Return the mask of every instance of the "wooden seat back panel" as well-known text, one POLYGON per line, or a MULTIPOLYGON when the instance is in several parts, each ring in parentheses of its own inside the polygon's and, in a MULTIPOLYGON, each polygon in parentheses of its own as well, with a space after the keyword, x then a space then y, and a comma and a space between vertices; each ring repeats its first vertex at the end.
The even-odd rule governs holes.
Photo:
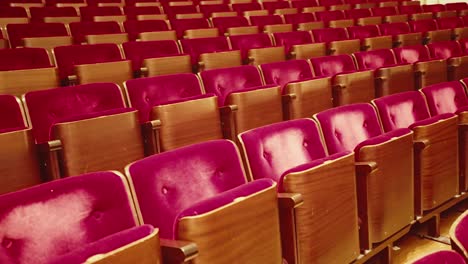
POLYGON ((155 58, 145 59, 143 62, 144 67, 147 68, 148 73, 148 77, 162 75, 181 73, 191 73, 192 71, 191 60, 190 55, 181 55, 183 56, 178 56, 155 58))
POLYGON ((60 23, 69 24, 73 22, 80 22, 81 18, 78 16, 74 17, 44 17, 44 22, 47 23, 60 23))
POLYGON ((431 19, 433 18, 433 14, 430 12, 424 12, 426 13, 421 13, 411 14, 410 16, 411 20, 417 21, 420 20, 426 20, 431 19))
POLYGON ((242 64, 241 54, 239 50, 231 51, 209 53, 205 53, 200 55, 200 71, 205 70, 221 68, 226 68, 230 67, 241 66, 242 64))
POLYGON ((346 74, 339 74, 334 77, 334 85, 338 85, 340 87, 334 89, 333 100, 335 106, 338 106, 356 103, 367 103, 375 98, 375 93, 374 76, 373 71, 363 71, 359 72, 352 73, 346 74))
POLYGON ((266 63, 277 62, 286 60, 285 51, 283 46, 279 46, 281 47, 274 47, 264 48, 252 49, 248 51, 249 56, 250 64, 254 65, 258 65, 266 63))
POLYGON ((451 81, 456 80, 460 80, 468 77, 468 56, 461 56, 463 57, 459 57, 451 58, 447 60, 448 70, 448 80, 451 81))
POLYGON ((382 24, 382 17, 378 16, 373 16, 375 17, 366 17, 357 19, 357 25, 362 25, 360 26, 369 25, 377 25, 382 24))
POLYGON ((84 84, 100 82, 112 82, 121 85, 127 80, 132 79, 133 75, 130 61, 118 61, 116 62, 111 62, 91 64, 76 65, 75 70, 78 80, 79 84, 84 84))
POLYGON ((32 69, 22 70, 6 71, 0 72, 0 93, 11 94, 11 95, 20 96, 30 91, 37 90, 47 89, 61 86, 58 76, 56 68, 41 68, 39 69, 32 69))
POLYGON ((353 54, 351 53, 359 52, 361 48, 361 44, 359 39, 349 39, 351 40, 347 40, 333 41, 329 43, 329 51, 330 55, 353 54))
POLYGON ((397 93, 407 91, 413 91, 415 86, 414 76, 413 69, 412 65, 402 65, 398 66, 383 68, 376 71, 375 76, 377 78, 376 87, 376 97, 379 97, 397 93))
POLYGON ((142 41, 149 41, 168 40, 173 40, 177 41, 177 36, 175 31, 171 30, 172 31, 168 31, 148 32, 143 32, 139 33, 139 39, 142 41))
POLYGON ((367 38, 363 39, 363 45, 366 49, 364 50, 368 50, 387 49, 391 49, 392 47, 392 37, 390 36, 381 36, 377 37, 367 38))
POLYGON ((259 30, 257 26, 246 26, 242 27, 236 27, 228 28, 226 34, 229 36, 242 35, 255 34, 259 33, 259 30))
POLYGON ((452 30, 448 29, 442 29, 444 30, 439 30, 431 31, 427 32, 428 43, 438 42, 443 41, 450 41, 452 38, 452 30))
POLYGON ((316 29, 320 29, 325 28, 323 21, 317 21, 315 22, 309 22, 299 23, 298 26, 297 30, 300 31, 308 31, 316 29))
POLYGON ((352 19, 343 19, 341 20, 335 20, 329 21, 329 27, 332 28, 345 28, 354 26, 354 20, 352 19))
POLYGON ((408 46, 421 45, 422 43, 422 37, 421 33, 409 33, 405 34, 397 35, 394 41, 399 42, 394 46, 408 46))
POLYGON ((406 15, 391 15, 389 16, 385 16, 384 18, 384 22, 389 23, 406 22, 408 22, 408 16, 406 15))
POLYGON ((326 43, 309 43, 311 44, 307 44, 295 45, 292 47, 291 58, 296 59, 308 59, 316 57, 321 57, 326 56, 327 50, 326 43))
POLYGON ((219 37, 219 32, 217 28, 206 28, 202 29, 194 29, 186 30, 184 33, 184 38, 190 39, 201 38, 219 37))
POLYGON ((87 35, 86 38, 86 42, 89 44, 95 44, 108 43, 121 44, 127 42, 128 42, 128 34, 126 33, 119 33, 115 34, 109 34, 91 35, 87 35))
POLYGON ((468 27, 464 27, 460 28, 454 28, 453 31, 455 39, 456 40, 464 39, 468 38, 468 27))
POLYGON ((416 75, 415 81, 416 89, 420 89, 427 86, 447 81, 447 66, 445 60, 431 60, 433 61, 418 62, 414 64, 415 71, 421 73, 416 75))
POLYGON ((292 24, 278 24, 276 25, 268 25, 264 26, 264 32, 267 33, 274 33, 287 32, 291 32, 293 31, 293 27, 292 24))

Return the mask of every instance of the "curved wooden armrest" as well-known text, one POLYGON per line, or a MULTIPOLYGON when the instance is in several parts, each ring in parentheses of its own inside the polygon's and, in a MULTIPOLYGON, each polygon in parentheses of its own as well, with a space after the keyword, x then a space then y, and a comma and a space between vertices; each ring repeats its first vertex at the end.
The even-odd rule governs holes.
POLYGON ((284 208, 287 209, 291 209, 296 208, 302 205, 304 201, 302 195, 298 193, 278 193, 277 197, 278 199, 278 205, 280 209, 284 208))
POLYGON ((292 94, 288 94, 282 95, 282 98, 283 104, 288 103, 295 99, 297 98, 295 97, 297 97, 295 93, 290 93, 292 94))
POLYGON ((424 139, 425 140, 417 140, 413 141, 414 148, 419 151, 427 147, 428 145, 429 147, 430 142, 428 140, 424 139))
POLYGON ((341 84, 337 84, 332 86, 333 90, 341 90, 346 88, 346 85, 341 84))
POLYGON ((164 263, 182 263, 187 262, 195 258, 198 254, 198 249, 195 243, 186 241, 171 240, 165 239, 160 239, 161 250, 164 263))
POLYGON ((226 105, 228 106, 223 106, 219 108, 221 116, 222 115, 224 115, 232 113, 238 110, 238 106, 236 105, 226 105))
POLYGON ((377 169, 377 163, 375 162, 356 162, 355 165, 357 175, 367 175, 369 174, 376 169, 377 169))

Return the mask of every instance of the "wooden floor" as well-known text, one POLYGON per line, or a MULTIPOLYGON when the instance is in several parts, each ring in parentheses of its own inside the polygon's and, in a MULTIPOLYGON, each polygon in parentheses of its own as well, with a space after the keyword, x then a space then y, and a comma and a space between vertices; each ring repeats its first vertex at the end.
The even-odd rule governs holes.
POLYGON ((451 246, 444 243, 450 243, 449 234, 449 230, 452 224, 459 215, 464 211, 468 209, 468 201, 467 200, 445 212, 441 216, 441 236, 440 238, 443 242, 436 241, 423 237, 426 233, 427 227, 426 225, 418 225, 413 227, 409 234, 408 234, 395 243, 393 250, 392 263, 398 264, 409 263, 412 261, 432 252, 440 250, 451 249, 451 246))

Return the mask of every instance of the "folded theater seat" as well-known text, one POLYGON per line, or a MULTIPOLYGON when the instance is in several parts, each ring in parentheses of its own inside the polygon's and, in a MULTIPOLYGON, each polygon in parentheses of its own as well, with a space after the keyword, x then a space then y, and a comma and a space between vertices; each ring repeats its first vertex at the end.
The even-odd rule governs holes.
POLYGON ((348 34, 345 28, 325 28, 323 29, 318 29, 312 30, 312 32, 315 42, 323 42, 327 44, 327 55, 331 55, 350 54, 360 51, 360 39, 353 39, 349 38, 348 34))
POLYGON ((314 42, 312 36, 309 31, 296 31, 292 32, 288 32, 274 33, 272 35, 276 46, 284 46, 287 59, 308 59, 314 57, 318 57, 325 56, 327 48, 325 42, 317 43, 314 42))
POLYGON ((74 22, 69 25, 71 34, 73 37, 74 44, 93 44, 108 43, 121 44, 129 40, 129 36, 126 32, 122 32, 120 25, 114 21, 104 21, 100 22, 86 21, 81 22, 74 22))
MULTIPOLYGON (((317 124, 312 119, 297 119, 265 126, 244 132, 239 135, 250 177, 254 179, 272 179, 278 183, 278 195, 283 196, 293 193, 300 193, 303 198, 303 204, 287 212, 280 213, 280 219, 285 222, 289 222, 293 226, 282 226, 283 246, 287 246, 291 256, 296 251, 302 263, 351 263, 359 256, 359 244, 356 188, 353 153, 348 151, 330 154, 326 150, 317 124)), ((289 256, 288 261, 293 258, 289 256)))
POLYGON ((406 46, 419 45, 423 44, 422 39, 422 34, 419 32, 412 32, 408 23, 404 22, 397 22, 393 23, 381 24, 380 23, 379 28, 381 35, 388 35, 392 36, 393 40, 393 46, 395 47, 406 46))
POLYGON ((381 49, 388 49, 392 48, 392 36, 382 36, 379 29, 377 25, 367 25, 363 26, 356 26, 347 28, 348 33, 351 39, 360 39, 361 43, 361 50, 363 51, 381 49))
POLYGON ((447 73, 449 81, 458 80, 468 77, 468 56, 463 51, 459 42, 453 41, 447 41, 443 42, 432 43, 426 46, 430 49, 429 50, 432 57, 438 59, 443 59, 447 61, 447 73))
POLYGON ((259 65, 261 64, 286 60, 285 52, 285 48, 282 46, 274 46, 269 34, 262 33, 258 34, 238 35, 230 36, 229 39, 230 43, 233 50, 241 50, 241 57, 244 64, 259 65))

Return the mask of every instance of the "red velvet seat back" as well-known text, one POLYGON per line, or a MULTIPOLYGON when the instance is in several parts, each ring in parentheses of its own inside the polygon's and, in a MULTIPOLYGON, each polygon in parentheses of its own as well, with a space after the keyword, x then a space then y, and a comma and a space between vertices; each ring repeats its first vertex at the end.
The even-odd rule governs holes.
POLYGON ((206 18, 211 17, 213 13, 220 12, 230 12, 231 10, 228 4, 202 4, 204 5, 199 5, 200 11, 201 12, 203 13, 206 18))
POLYGON ((436 20, 438 25, 438 28, 441 29, 451 29, 461 27, 465 26, 464 25, 463 20, 459 17, 442 17, 444 18, 439 18, 436 20))
POLYGON ((400 15, 401 14, 411 14, 422 13, 423 11, 422 6, 420 5, 407 5, 405 6, 401 5, 398 7, 400 15))
POLYGON ((333 154, 345 151, 353 151, 358 144, 368 139, 381 135, 383 132, 375 109, 369 104, 365 104, 354 104, 338 107, 323 111, 317 114, 316 117, 320 124, 329 154, 333 154))
POLYGON ((0 9, 0 17, 4 18, 5 17, 28 17, 26 10, 22 7, 15 7, 5 6, 1 6, 0 9))
POLYGON ((188 146, 148 157, 142 160, 132 163, 127 169, 132 182, 144 222, 160 227, 160 237, 170 239, 177 238, 173 231, 176 223, 177 215, 187 208, 196 203, 222 193, 246 183, 246 178, 242 166, 238 151, 234 143, 226 140, 215 140, 188 146))
POLYGON ((58 4, 66 3, 71 4, 75 4, 80 3, 85 4, 85 1, 83 0, 49 0, 45 1, 46 6, 56 6, 58 4))
POLYGON ((102 3, 108 3, 106 4, 112 3, 117 4, 121 3, 121 0, 86 0, 88 6, 97 6, 102 3))
POLYGON ((383 127, 385 131, 390 131, 401 128, 407 128, 414 123, 426 119, 430 117, 428 108, 425 99, 421 93, 417 91, 408 91, 383 97, 373 100, 376 106, 380 115, 383 127))
POLYGON ((126 15, 128 20, 136 20, 138 15, 149 15, 160 14, 161 12, 160 8, 155 6, 138 6, 140 7, 132 6, 126 6, 122 9, 124 10, 124 14, 126 15))
POLYGON ((263 85, 259 71, 256 67, 249 65, 229 68, 217 69, 202 71, 200 74, 206 93, 212 93, 218 96, 219 106, 223 106, 228 95, 234 92, 239 92, 263 85))
POLYGON ((226 37, 215 37, 211 38, 207 38, 185 39, 181 39, 180 42, 182 46, 183 52, 191 55, 192 64, 194 65, 197 64, 200 55, 204 53, 208 53, 221 52, 230 50, 228 41, 226 37))
POLYGON ((337 74, 344 73, 354 72, 357 70, 352 58, 350 55, 334 55, 336 56, 331 56, 312 58, 310 60, 312 64, 315 76, 320 77, 326 77, 333 76, 337 74))
POLYGON ((62 179, 43 184, 27 189, 0 196, 0 237, 3 247, 0 253, 0 262, 5 263, 29 263, 46 264, 56 257, 62 255, 105 237, 137 225, 133 204, 128 192, 128 186, 122 177, 111 172, 97 172, 62 179))
POLYGON ((8 24, 7 29, 10 42, 12 47, 23 46, 22 40, 23 38, 40 37, 64 36, 68 35, 65 25, 61 23, 43 23, 37 22, 39 23, 17 24, 8 24))
POLYGON ((242 16, 235 16, 233 17, 218 17, 212 18, 213 26, 219 29, 220 34, 221 34, 225 33, 228 28, 235 27, 240 27, 249 26, 249 22, 248 22, 247 18, 246 18, 242 16))
POLYGON ((105 62, 111 62, 123 60, 119 49, 116 44, 94 44, 92 45, 80 45, 62 46, 54 48, 54 52, 56 59, 57 64, 59 71, 59 75, 61 79, 65 79, 66 77, 74 74, 74 66, 82 64, 89 64, 105 62))
POLYGON ((431 56, 432 57, 438 59, 446 59, 454 57, 462 56, 463 54, 459 43, 455 41, 447 41, 443 42, 437 42, 428 44, 427 46, 430 52, 431 56))
POLYGON ((411 31, 408 23, 404 22, 396 22, 398 23, 394 23, 380 24, 379 27, 380 31, 382 35, 394 35, 411 33, 411 31))
POLYGON ((468 9, 468 4, 465 2, 459 2, 455 3, 447 3, 445 4, 446 10, 452 10, 459 11, 463 10, 468 9))
POLYGON ((274 13, 276 9, 281 9, 290 8, 290 5, 288 1, 273 1, 267 2, 267 1, 262 3, 264 9, 268 10, 270 14, 272 14, 274 13))
POLYGON ((445 82, 432 85, 425 87, 421 90, 424 94, 431 114, 432 116, 447 113, 456 113, 460 108, 468 106, 468 98, 465 92, 463 85, 458 81, 453 81, 451 82, 445 82))
POLYGON ((13 129, 22 129, 26 127, 22 112, 21 107, 16 97, 9 95, 0 95, 0 133, 1 133, 7 130, 10 131, 13 129))
POLYGON ((412 31, 415 32, 425 32, 437 30, 438 28, 436 21, 437 20, 435 20, 431 19, 427 20, 409 21, 412 31))
POLYGON ((46 50, 41 48, 17 48, 15 49, 0 49, 0 71, 27 69, 42 68, 51 67, 50 60, 46 50))
POLYGON ((264 26, 268 25, 283 24, 283 20, 282 20, 281 16, 277 15, 263 15, 259 16, 250 16, 250 18, 251 24, 257 26, 261 29, 263 29, 264 26))
POLYGON ((44 22, 44 18, 47 17, 74 17, 78 16, 75 8, 71 7, 31 7, 30 9, 31 17, 31 21, 36 22, 44 22))
POLYGON ((273 33, 273 36, 276 46, 284 46, 287 53, 291 52, 293 46, 296 45, 304 44, 308 44, 313 42, 311 34, 307 31, 294 31, 292 32, 287 32, 273 33))
POLYGON ((422 8, 424 12, 434 12, 432 13, 444 11, 446 10, 445 5, 441 4, 430 4, 428 5, 422 5, 422 8))
POLYGON ((468 55, 468 39, 461 39, 463 40, 459 40, 460 47, 462 51, 462 52, 464 55, 468 55))
POLYGON ((286 23, 288 23, 292 24, 296 26, 300 23, 304 23, 311 22, 315 21, 315 18, 313 14, 311 13, 299 13, 297 14, 287 14, 283 15, 284 18, 286 23))
POLYGON ((179 14, 185 14, 198 13, 198 11, 195 5, 182 5, 180 6, 164 6, 164 10, 168 17, 172 19, 172 18, 176 18, 176 15, 179 14))
POLYGON ((362 70, 368 70, 377 69, 383 67, 387 67, 396 65, 396 60, 394 55, 390 49, 379 49, 381 50, 376 50, 361 52, 354 53, 354 54, 358 68, 362 70))
POLYGON ((124 108, 125 106, 120 88, 116 84, 110 83, 97 83, 93 84, 89 84, 37 91, 26 93, 25 100, 33 129, 33 133, 37 143, 43 143, 50 139, 49 135, 50 129, 54 124, 73 117, 88 114, 93 114, 106 111, 124 108))
POLYGON ((237 12, 239 16, 243 16, 243 12, 247 11, 256 10, 260 10, 262 9, 260 3, 256 2, 253 2, 249 3, 236 3, 232 4, 232 9, 237 12))
POLYGON ((305 80, 313 78, 312 71, 309 64, 306 60, 290 60, 288 61, 278 62, 263 64, 259 66, 261 70, 266 84, 269 85, 278 85, 284 88, 284 86, 290 82, 299 81, 305 80))
POLYGON ((370 9, 364 8, 362 9, 355 9, 345 10, 346 17, 352 19, 357 19, 361 18, 370 17, 372 16, 370 9))
POLYGON ((430 60, 429 52, 426 46, 422 45, 416 45, 414 46, 408 46, 396 48, 393 49, 397 62, 406 64, 407 63, 413 63, 417 62, 430 60))
POLYGON ((241 55, 243 60, 246 60, 248 55, 248 50, 258 48, 262 48, 269 47, 273 46, 270 38, 268 34, 267 34, 259 33, 261 34, 238 35, 229 37, 232 49, 237 50, 241 50, 241 55))
POLYGON ((355 38, 362 39, 367 38, 380 36, 380 33, 378 28, 377 25, 366 25, 362 26, 358 26, 348 27, 347 30, 350 38, 355 38))
POLYGON ((74 22, 70 23, 70 32, 74 39, 74 43, 77 44, 86 43, 86 35, 114 34, 121 33, 121 29, 118 23, 113 21, 109 21, 97 22, 87 21, 89 22, 74 22))
POLYGON ((297 119, 278 123, 250 130, 239 135, 244 149, 248 158, 249 166, 252 174, 256 179, 265 178, 270 178, 278 182, 283 174, 287 171, 295 167, 308 163, 326 156, 326 150, 321 140, 321 136, 316 123, 310 119, 297 119))
POLYGON ((397 15, 398 13, 395 7, 377 7, 375 8, 371 8, 372 15, 377 16, 386 16, 397 15))
POLYGON ((125 0, 124 3, 125 1, 125 6, 134 6, 138 3, 153 3, 156 1, 152 0, 125 0))
POLYGON ((191 29, 196 29, 209 28, 210 26, 207 19, 203 18, 191 18, 189 19, 175 19, 171 20, 171 22, 172 28, 176 30, 177 36, 180 40, 183 36, 185 31, 191 29))
MULTIPOLYGON (((313 7, 318 6, 318 5, 317 1, 313 0, 293 0, 295 1, 291 1, 291 6, 294 8, 302 9, 306 7, 313 7)), ((300 9, 299 11, 301 11, 300 9)))
POLYGON ((344 3, 343 2, 342 0, 320 0, 318 1, 321 6, 340 5, 344 3))
POLYGON ((314 37, 315 42, 327 42, 343 40, 349 39, 345 28, 325 28, 323 29, 316 29, 312 30, 312 33, 314 37))
POLYGON ((343 11, 339 10, 334 10, 336 11, 323 11, 315 12, 315 17, 316 15, 317 20, 321 20, 327 23, 332 20, 336 20, 345 19, 345 15, 343 11))
POLYGON ((114 6, 102 7, 91 6, 88 6, 84 7, 80 7, 80 14, 82 21, 92 21, 94 20, 94 16, 117 16, 122 15, 122 10, 118 7, 114 6))
POLYGON ((151 109, 155 106, 167 104, 174 101, 178 101, 182 99, 202 95, 202 89, 198 78, 193 74, 185 73, 187 74, 181 74, 165 75, 146 78, 133 79, 126 82, 126 88, 128 95, 128 99, 131 106, 139 111, 140 122, 145 122, 149 121, 151 109))
POLYGON ((163 20, 128 20, 123 23, 125 31, 126 32, 127 32, 129 36, 129 40, 133 41, 137 39, 139 33, 146 32, 161 31, 165 31, 169 30, 168 24, 163 20))
POLYGON ((147 58, 154 58, 168 56, 174 56, 180 54, 178 47, 177 42, 172 40, 164 40, 160 41, 136 41, 126 42, 122 44, 125 55, 126 58, 132 61, 132 66, 134 71, 139 70, 142 66, 143 60, 147 58))
POLYGON ((437 251, 435 252, 422 257, 411 263, 416 264, 436 264, 443 263, 458 264, 462 264, 466 263, 462 256, 457 253, 457 252, 449 250, 440 250, 442 251, 437 251))

